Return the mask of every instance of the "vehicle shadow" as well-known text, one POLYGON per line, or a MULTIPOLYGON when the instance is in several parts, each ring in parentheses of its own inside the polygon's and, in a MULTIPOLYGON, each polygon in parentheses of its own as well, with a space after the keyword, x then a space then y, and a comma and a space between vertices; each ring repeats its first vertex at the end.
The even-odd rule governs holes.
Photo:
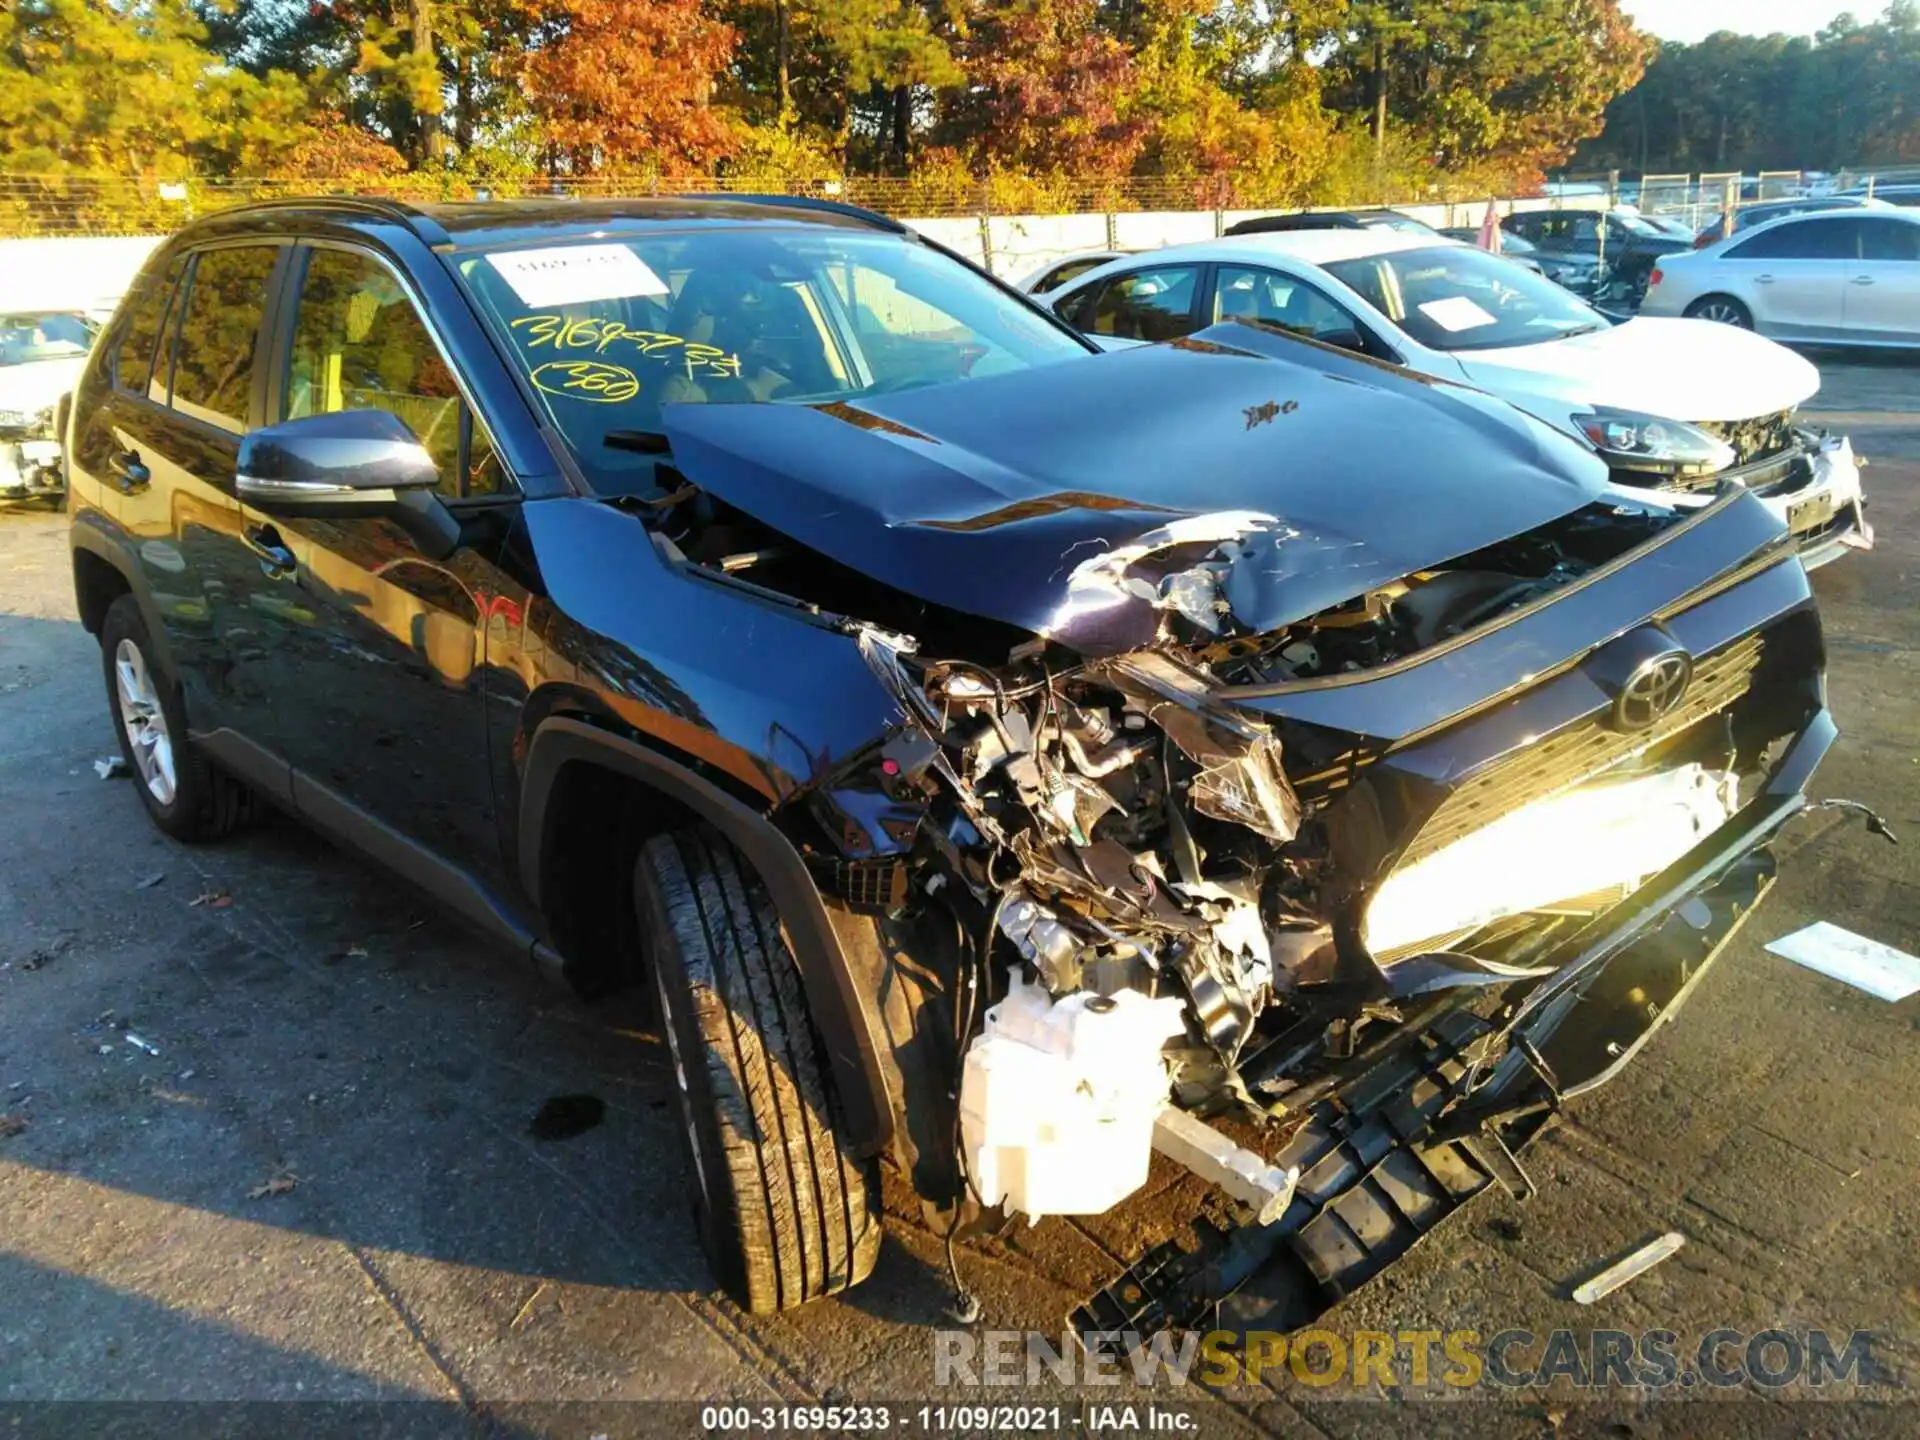
MULTIPOLYGON (((0 613, 0 745, 0 812, 32 819, 1 834, 0 959, 0 1086, 0 1103, 31 1119, 0 1159, 136 1197, 478 1271, 623 1290, 704 1294, 715 1282, 698 1246, 671 1063, 641 990, 588 1005, 549 986, 526 962, 464 932, 427 901, 272 811, 230 842, 201 848, 173 843, 148 826, 131 779, 97 780, 92 761, 116 754, 94 641, 73 621, 0 613)), ((891 1281, 866 1302, 881 1317, 927 1324, 950 1297, 933 1267, 891 1240, 880 1265, 891 1281)))

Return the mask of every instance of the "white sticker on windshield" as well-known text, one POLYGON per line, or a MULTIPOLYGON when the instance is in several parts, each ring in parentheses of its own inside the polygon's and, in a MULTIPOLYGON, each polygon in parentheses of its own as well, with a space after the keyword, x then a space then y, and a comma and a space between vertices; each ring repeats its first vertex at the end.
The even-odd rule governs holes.
POLYGON ((1496 324, 1498 319, 1469 297, 1455 296, 1420 304, 1418 308, 1424 315, 1447 331, 1455 333, 1496 324))
POLYGON ((533 249, 491 254, 486 257, 525 305, 544 307, 623 298, 666 295, 670 289, 642 259, 622 244, 598 244, 533 249))

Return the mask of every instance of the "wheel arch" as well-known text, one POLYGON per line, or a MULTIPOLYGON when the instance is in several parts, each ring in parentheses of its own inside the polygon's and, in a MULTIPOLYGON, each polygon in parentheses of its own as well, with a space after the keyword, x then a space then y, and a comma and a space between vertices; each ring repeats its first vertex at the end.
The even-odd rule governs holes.
POLYGON ((98 638, 109 606, 124 593, 133 595, 142 613, 156 660, 167 676, 178 677, 164 627, 160 624, 150 588, 120 541, 101 530, 88 514, 76 514, 69 531, 76 605, 84 630, 98 638))
POLYGON ((807 867, 789 838, 767 818, 680 757, 580 719, 556 715, 541 722, 529 741, 521 777, 517 840, 521 883, 536 909, 551 920, 550 906, 566 882, 557 875, 562 825, 571 788, 609 776, 640 789, 663 805, 654 830, 682 822, 708 823, 735 847, 768 890, 805 985, 811 1017, 826 1050, 840 1101, 847 1151, 864 1157, 878 1153, 891 1140, 894 1110, 880 1062, 882 1028, 876 998, 863 993, 807 867))

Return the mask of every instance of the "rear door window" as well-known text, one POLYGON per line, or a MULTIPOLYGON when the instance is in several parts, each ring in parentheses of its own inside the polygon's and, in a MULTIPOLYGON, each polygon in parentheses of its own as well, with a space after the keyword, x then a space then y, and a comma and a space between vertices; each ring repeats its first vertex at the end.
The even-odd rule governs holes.
POLYGON ((1854 222, 1859 226, 1861 241, 1861 258, 1872 261, 1911 262, 1920 261, 1920 226, 1888 218, 1871 218, 1854 222))
POLYGON ((1806 260, 1859 258, 1858 220, 1809 218, 1780 224, 1756 233, 1749 239, 1732 247, 1726 258, 1740 260, 1806 260))
POLYGON ((1193 312, 1200 267, 1188 265, 1159 267, 1125 273, 1093 286, 1071 306, 1070 322, 1086 333, 1156 342, 1183 337, 1197 328, 1193 312))
MULTIPOLYGON (((137 301, 114 354, 114 383, 118 389, 140 395, 146 395, 153 376, 154 357, 184 261, 177 258, 137 301)), ((161 388, 164 396, 164 374, 161 388)))
POLYGON ((202 252, 196 257, 175 342, 172 378, 172 404, 176 410, 233 434, 244 433, 247 424, 256 349, 279 249, 271 246, 243 246, 202 252))

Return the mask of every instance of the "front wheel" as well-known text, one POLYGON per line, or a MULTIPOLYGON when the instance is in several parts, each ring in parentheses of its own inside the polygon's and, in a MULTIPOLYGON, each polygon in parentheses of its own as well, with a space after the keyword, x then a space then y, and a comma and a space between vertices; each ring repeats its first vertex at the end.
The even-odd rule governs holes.
POLYGON ((788 1309, 857 1284, 873 1269, 881 1239, 875 1168, 843 1154, 836 1137, 837 1098, 809 1012, 802 980, 766 890, 728 843, 712 830, 697 828, 654 838, 643 847, 635 868, 635 901, 645 953, 654 976, 680 1098, 683 1133, 696 1184, 695 1208, 703 1245, 724 1287, 748 1310, 759 1314, 788 1309))
POLYGON ((1752 314, 1744 304, 1730 296, 1722 295, 1710 295, 1693 302, 1684 312, 1686 317, 1726 324, 1741 329, 1751 330, 1755 327, 1752 314))

